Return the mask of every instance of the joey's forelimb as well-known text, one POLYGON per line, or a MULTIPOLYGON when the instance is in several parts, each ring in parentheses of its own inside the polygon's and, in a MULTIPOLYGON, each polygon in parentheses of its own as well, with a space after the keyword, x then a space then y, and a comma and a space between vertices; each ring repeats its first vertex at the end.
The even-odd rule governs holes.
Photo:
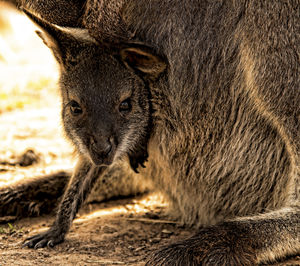
POLYGON ((91 162, 84 158, 81 158, 78 162, 75 170, 73 176, 72 176, 59 207, 56 217, 56 219, 54 223, 49 230, 45 232, 31 237, 27 239, 23 246, 33 248, 41 248, 47 246, 53 247, 55 245, 63 241, 66 233, 68 232, 73 220, 75 217, 78 210, 86 198, 96 180, 106 167, 104 166, 96 166, 91 164, 91 162))

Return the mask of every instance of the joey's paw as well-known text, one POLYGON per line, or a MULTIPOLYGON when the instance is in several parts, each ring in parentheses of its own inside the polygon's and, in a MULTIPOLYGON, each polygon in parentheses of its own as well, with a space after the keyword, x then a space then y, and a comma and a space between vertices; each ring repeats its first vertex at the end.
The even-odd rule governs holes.
POLYGON ((137 169, 140 166, 144 168, 145 168, 144 162, 145 163, 147 161, 148 155, 147 151, 142 149, 134 154, 129 154, 129 160, 131 168, 137 173, 139 173, 137 169))
POLYGON ((252 247, 251 248, 252 238, 248 239, 248 235, 243 235, 245 232, 230 230, 227 228, 220 226, 216 226, 200 230, 200 232, 191 238, 165 247, 151 255, 146 265, 148 266, 153 265, 159 266, 178 265, 209 265, 213 266, 218 265, 229 265, 233 266, 238 265, 256 265, 256 257, 252 247))
POLYGON ((57 230, 52 229, 52 228, 47 231, 33 236, 26 239, 22 247, 34 248, 35 249, 46 247, 53 247, 58 244, 64 241, 64 234, 61 233, 57 230))

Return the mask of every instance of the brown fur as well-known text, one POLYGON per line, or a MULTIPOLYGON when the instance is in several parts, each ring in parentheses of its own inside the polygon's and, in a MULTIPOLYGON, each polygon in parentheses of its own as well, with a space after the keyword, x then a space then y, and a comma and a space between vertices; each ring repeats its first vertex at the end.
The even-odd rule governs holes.
MULTIPOLYGON (((139 169, 142 176, 153 181, 156 187, 162 190, 173 206, 174 214, 187 224, 201 228, 195 236, 185 241, 164 248, 149 258, 148 265, 228 265, 249 265, 270 261, 300 252, 299 167, 300 146, 299 121, 300 116, 299 39, 299 1, 215 1, 179 1, 89 0, 82 17, 83 24, 98 43, 92 50, 83 50, 89 54, 100 53, 105 58, 119 54, 125 66, 116 65, 116 70, 110 67, 109 59, 97 58, 108 66, 107 72, 102 69, 93 75, 94 65, 81 65, 87 74, 80 86, 96 85, 97 91, 87 90, 82 94, 78 94, 79 88, 73 89, 81 104, 95 110, 98 105, 93 96, 86 102, 88 95, 97 95, 100 99, 111 98, 121 90, 116 86, 114 76, 124 75, 124 85, 129 76, 135 79, 142 79, 151 96, 148 103, 153 112, 138 118, 147 121, 151 115, 152 124, 147 141, 148 161, 145 169, 139 169), (157 67, 157 61, 167 67, 157 67), (107 94, 106 88, 110 88, 111 94, 107 94), (141 59, 146 52, 146 61, 141 59)), ((25 244, 30 247, 41 247, 62 241, 78 208, 77 202, 71 209, 69 202, 71 195, 81 198, 90 188, 82 174, 88 173, 86 180, 94 181, 102 166, 93 166, 89 160, 83 159, 61 205, 55 225, 44 235, 34 237, 25 244)), ((145 140, 139 145, 131 143, 127 151, 135 166, 143 164, 145 140)), ((95 124, 102 123, 101 115, 110 113, 111 106, 107 105, 99 117, 89 112, 88 120, 95 124)), ((82 152, 81 146, 85 147, 86 133, 70 136, 82 152)), ((71 53, 80 61, 79 45, 59 55, 63 57, 71 53)), ((145 128, 143 123, 134 136, 138 138, 145 128)), ((91 151, 84 149, 83 158, 91 155, 91 151)), ((49 33, 50 26, 37 22, 49 33)), ((63 76, 71 74, 64 64, 63 76)), ((108 119, 104 127, 112 124, 115 119, 108 119)), ((111 58, 111 65, 118 64, 111 58)), ((70 121, 67 126, 74 127, 70 121)), ((108 160, 104 155, 101 160, 108 160)))

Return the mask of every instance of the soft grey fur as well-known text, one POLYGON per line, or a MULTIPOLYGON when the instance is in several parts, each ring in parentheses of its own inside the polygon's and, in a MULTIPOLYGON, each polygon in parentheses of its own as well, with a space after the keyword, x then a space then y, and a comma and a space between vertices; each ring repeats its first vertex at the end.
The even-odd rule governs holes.
POLYGON ((300 153, 300 87, 299 73, 300 37, 300 1, 178 1, 90 0, 86 4, 82 22, 92 36, 66 32, 35 18, 46 33, 45 42, 54 52, 62 67, 63 120, 68 135, 78 148, 81 155, 77 169, 66 192, 53 227, 43 235, 35 236, 24 245, 31 247, 39 247, 56 244, 62 241, 80 204, 96 179, 106 168, 103 164, 112 164, 111 168, 128 154, 132 168, 142 165, 148 151, 149 157, 145 169, 138 168, 144 178, 152 180, 156 187, 162 190, 173 206, 174 214, 185 223, 200 228, 194 237, 166 247, 151 256, 148 265, 253 265, 300 253, 299 159, 300 153), (63 112, 68 112, 67 103, 74 98, 83 109, 82 119, 73 119, 63 112), (124 97, 132 97, 132 111, 124 119, 115 110, 124 97), (96 154, 87 141, 91 136, 99 138, 96 154), (111 141, 113 153, 107 153, 107 138, 114 136, 118 141, 111 141))

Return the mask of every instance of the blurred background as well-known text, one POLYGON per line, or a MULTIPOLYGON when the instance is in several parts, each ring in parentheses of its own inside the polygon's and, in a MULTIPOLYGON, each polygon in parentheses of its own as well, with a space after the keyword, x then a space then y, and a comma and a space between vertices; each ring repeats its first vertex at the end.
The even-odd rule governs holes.
POLYGON ((35 32, 37 28, 27 17, 9 5, 0 2, 0 187, 9 183, 17 181, 26 177, 32 177, 55 171, 59 169, 68 169, 73 167, 72 149, 63 136, 60 120, 60 99, 57 86, 58 78, 58 68, 52 54, 35 32), (36 159, 26 167, 22 167, 18 160, 29 150, 36 159))

